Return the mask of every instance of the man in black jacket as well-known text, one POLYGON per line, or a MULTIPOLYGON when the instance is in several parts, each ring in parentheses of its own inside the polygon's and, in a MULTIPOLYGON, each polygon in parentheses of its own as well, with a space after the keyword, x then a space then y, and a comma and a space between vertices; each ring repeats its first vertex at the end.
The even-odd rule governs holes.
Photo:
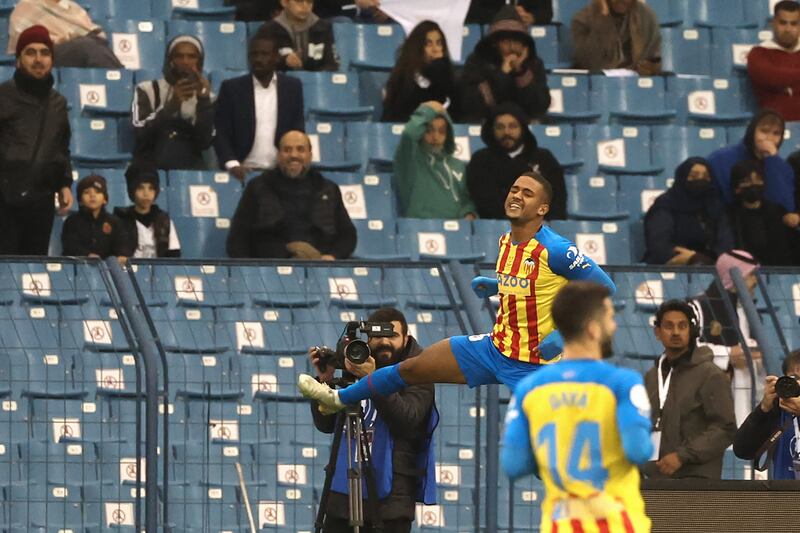
POLYGON ((281 59, 279 66, 279 70, 330 71, 338 70, 338 63, 335 50, 333 29, 331 23, 326 20, 322 19, 312 12, 313 0, 282 0, 283 11, 271 21, 265 23, 259 31, 272 32, 278 36, 281 59))
POLYGON ((335 260, 350 257, 356 245, 356 231, 343 203, 339 187, 310 167, 312 156, 310 140, 302 131, 290 131, 281 138, 277 158, 278 168, 268 170, 248 183, 233 217, 227 241, 228 256, 236 258, 286 258, 335 260))
POLYGON ((54 214, 54 194, 58 195, 59 213, 66 214, 73 205, 71 190, 72 181, 69 149, 70 131, 65 98, 53 89, 54 79, 51 73, 53 62, 53 44, 47 30, 41 26, 34 26, 21 33, 16 47, 17 61, 13 79, 0 85, 0 255, 47 255, 54 214))
MULTIPOLYGON (((773 470, 772 479, 800 479, 800 427, 797 423, 800 419, 800 397, 788 398, 778 398, 775 385, 779 377, 767 376, 765 383, 763 400, 747 418, 736 433, 733 445, 733 450, 737 457, 744 459, 761 459, 757 456, 760 449, 777 430, 783 428, 783 432, 773 446, 772 454, 773 470)), ((782 369, 784 375, 800 377, 800 349, 788 354, 783 362, 782 369)))
POLYGON ((537 170, 549 181, 553 189, 553 201, 546 220, 567 219, 566 206, 567 196, 563 170, 559 163, 549 150, 538 147, 537 140, 528 127, 528 118, 524 111, 515 103, 509 102, 500 105, 490 114, 482 126, 481 137, 486 146, 473 155, 466 169, 467 183, 471 198, 478 210, 480 218, 505 219, 505 201, 509 190, 519 175, 532 169, 537 170))
MULTIPOLYGON (((398 393, 373 399, 365 409, 365 418, 373 435, 373 463, 377 479, 386 479, 382 487, 379 481, 378 493, 388 492, 387 496, 380 498, 379 514, 383 522, 384 533, 408 533, 415 516, 415 504, 421 494, 435 490, 435 479, 431 470, 420 469, 420 458, 428 451, 432 429, 431 416, 435 420, 434 385, 410 386, 398 393), (383 475, 375 458, 380 454, 381 428, 387 430, 393 444, 391 462, 392 472, 388 477, 383 475)), ((369 375, 377 368, 387 366, 417 355, 423 350, 409 333, 405 316, 395 308, 382 308, 369 315, 368 322, 391 322, 395 332, 393 337, 375 337, 368 340, 373 355, 363 365, 354 365, 346 361, 347 371, 360 378, 369 375)), ((353 530, 348 524, 348 495, 337 491, 337 479, 334 475, 333 489, 326 510, 325 533, 348 533, 353 530)), ((335 431, 337 415, 322 414, 317 403, 312 401, 311 408, 315 426, 320 431, 331 434, 335 431)), ((317 370, 317 380, 330 381, 333 377, 333 367, 320 368, 319 351, 314 347, 309 352, 312 364, 317 370)), ((373 532, 374 517, 370 516, 368 501, 364 500, 366 526, 362 531, 373 532)), ((346 480, 346 460, 337 462, 335 471, 346 480)), ((346 449, 348 443, 342 442, 341 446, 346 449)))

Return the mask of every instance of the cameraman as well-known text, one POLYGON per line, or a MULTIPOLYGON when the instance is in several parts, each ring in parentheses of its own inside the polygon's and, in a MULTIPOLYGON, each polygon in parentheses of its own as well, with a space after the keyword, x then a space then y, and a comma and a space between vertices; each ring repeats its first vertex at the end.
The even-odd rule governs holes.
MULTIPOLYGON (((777 397, 775 383, 779 379, 775 376, 768 376, 765 383, 764 396, 759 406, 750 414, 736 433, 733 449, 736 456, 743 459, 758 459, 762 452, 762 448, 778 430, 783 429, 782 434, 772 448, 773 479, 800 479, 800 427, 797 422, 800 415, 800 397, 782 398, 777 397)), ((782 369, 784 376, 791 376, 800 381, 800 350, 795 350, 784 358, 782 369)))
MULTIPOLYGON (((378 397, 363 404, 364 424, 370 437, 372 458, 379 499, 378 514, 383 522, 383 533, 408 533, 414 520, 416 501, 435 503, 435 463, 432 452, 431 437, 438 419, 434 401, 434 384, 409 387, 390 396, 378 397)), ((345 370, 358 378, 368 376, 377 368, 396 364, 408 358, 417 356, 422 350, 414 338, 409 335, 407 321, 401 312, 393 308, 382 308, 368 316, 368 322, 392 323, 395 334, 391 337, 372 337, 367 341, 373 355, 364 363, 356 366, 345 358, 345 370)), ((323 532, 328 533, 348 533, 352 531, 349 521, 347 491, 347 442, 342 442, 336 462, 335 473, 327 506, 323 532)), ((344 413, 328 415, 321 413, 317 402, 312 402, 311 409, 316 428, 325 433, 334 433, 338 417, 344 413)), ((311 363, 317 371, 317 380, 330 383, 335 374, 331 364, 320 370, 320 355, 313 347, 309 352, 311 363)), ((364 533, 373 533, 374 517, 369 505, 367 490, 363 501, 365 526, 360 530, 364 533)))

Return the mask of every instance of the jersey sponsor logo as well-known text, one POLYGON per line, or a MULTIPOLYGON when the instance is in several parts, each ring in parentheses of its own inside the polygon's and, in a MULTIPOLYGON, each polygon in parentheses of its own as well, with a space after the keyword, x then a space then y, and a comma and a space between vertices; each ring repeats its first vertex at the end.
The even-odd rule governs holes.
POLYGON ((507 274, 498 273, 498 288, 500 293, 505 294, 511 294, 521 296, 530 296, 532 283, 531 280, 514 276, 507 274))
POLYGON ((569 270, 573 270, 580 267, 581 269, 589 268, 589 264, 586 260, 585 255, 574 245, 570 245, 567 250, 566 255, 567 260, 571 262, 568 268, 569 270))

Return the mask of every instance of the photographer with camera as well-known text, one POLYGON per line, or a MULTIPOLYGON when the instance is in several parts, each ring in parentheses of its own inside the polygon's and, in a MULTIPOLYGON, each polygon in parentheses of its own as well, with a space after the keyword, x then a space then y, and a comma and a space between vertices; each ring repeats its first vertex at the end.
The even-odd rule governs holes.
MULTIPOLYGON (((388 396, 380 396, 362 403, 364 426, 368 435, 379 503, 377 510, 372 508, 365 490, 363 500, 365 526, 359 531, 371 533, 379 516, 385 533, 408 533, 415 516, 415 505, 418 500, 428 504, 435 502, 435 465, 431 437, 439 418, 434 401, 434 384, 409 387, 388 396)), ((320 383, 348 383, 368 376, 378 368, 396 364, 406 359, 417 356, 422 350, 414 338, 408 334, 408 324, 403 314, 395 308, 384 308, 374 311, 361 326, 368 336, 366 343, 353 337, 359 323, 350 323, 335 352, 327 348, 313 347, 308 352, 320 383), (343 370, 343 378, 333 378, 336 367, 343 370), (363 359, 361 364, 353 363, 363 359)), ((335 464, 325 514, 323 532, 328 533, 348 533, 354 530, 350 523, 348 491, 348 450, 356 448, 343 440, 337 455, 328 468, 335 464)), ((315 426, 321 432, 334 434, 345 413, 329 414, 316 402, 312 402, 311 408, 315 426)))
POLYGON ((766 377, 763 397, 761 402, 747 418, 737 432, 733 444, 734 453, 738 458, 755 460, 757 470, 765 470, 771 457, 773 469, 772 479, 800 479, 800 427, 799 423, 800 411, 800 350, 795 350, 786 356, 782 365, 783 376, 779 378, 775 376, 766 377), (766 452, 768 460, 759 466, 760 459, 766 452))

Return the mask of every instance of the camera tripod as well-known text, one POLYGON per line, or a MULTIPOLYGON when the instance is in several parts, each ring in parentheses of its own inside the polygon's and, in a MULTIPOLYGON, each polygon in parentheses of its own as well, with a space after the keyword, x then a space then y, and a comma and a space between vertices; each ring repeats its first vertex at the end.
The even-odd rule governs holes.
MULTIPOLYGON (((363 490, 362 481, 366 480, 369 504, 373 530, 379 532, 384 529, 378 512, 378 493, 367 434, 363 419, 363 412, 360 404, 346 406, 345 410, 338 416, 328 464, 325 469, 326 475, 315 524, 315 532, 320 533, 324 523, 338 456, 343 436, 347 439, 347 466, 349 522, 355 533, 359 533, 364 524, 363 490)), ((333 384, 338 385, 338 379, 333 384)))

